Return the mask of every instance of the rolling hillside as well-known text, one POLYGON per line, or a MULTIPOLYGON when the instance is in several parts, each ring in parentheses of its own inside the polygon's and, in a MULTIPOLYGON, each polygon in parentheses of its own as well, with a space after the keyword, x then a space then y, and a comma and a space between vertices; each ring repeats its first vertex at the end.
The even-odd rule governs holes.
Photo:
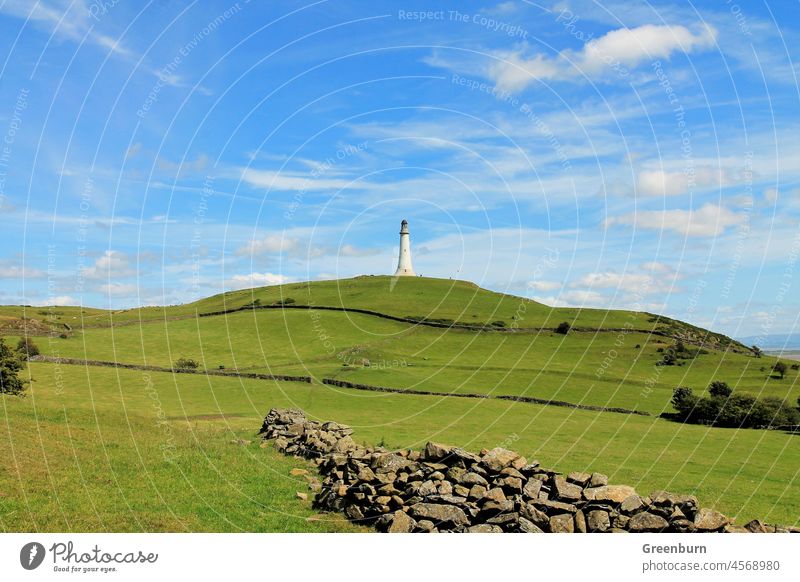
POLYGON ((683 425, 660 418, 676 386, 687 385, 701 393, 712 380, 726 380, 735 391, 793 401, 800 395, 798 372, 791 369, 783 380, 771 376, 772 357, 757 358, 742 345, 720 335, 645 313, 553 308, 521 298, 490 292, 464 282, 417 278, 363 277, 347 280, 293 284, 228 293, 186 305, 113 311, 74 308, 0 307, 2 334, 12 343, 26 330, 46 358, 72 358, 78 363, 28 362, 31 398, 2 397, 5 432, 0 441, 0 455, 13 460, 14 471, 0 479, 0 529, 93 530, 100 524, 136 531, 316 531, 351 527, 341 522, 307 522, 311 509, 293 497, 304 485, 286 474, 297 465, 251 445, 236 447, 230 441, 249 440, 271 406, 299 406, 315 416, 353 424, 359 441, 396 447, 418 447, 428 439, 443 440, 472 449, 502 444, 562 470, 601 470, 645 490, 663 488, 700 495, 704 502, 744 521, 756 517, 794 526, 799 515, 797 436, 777 431, 735 430, 683 425), (428 395, 369 392, 322 383, 340 381, 422 392, 428 395), (658 365, 679 339, 689 347, 674 366, 658 365), (312 383, 278 382, 250 377, 246 374, 309 376, 312 383), (195 374, 168 373, 179 358, 191 358, 200 365, 195 374), (159 368, 135 370, 79 363, 84 360, 159 368), (565 403, 573 408, 496 399, 517 397, 565 403), (574 407, 624 408, 640 415, 578 409, 574 407), (164 446, 175 448, 179 462, 164 462, 164 446), (572 325, 567 335, 554 331, 562 320, 572 325), (157 517, 165 506, 175 508, 170 517, 157 517), (453 398, 465 394, 492 397, 488 399, 453 398), (80 518, 91 507, 94 518, 80 518))

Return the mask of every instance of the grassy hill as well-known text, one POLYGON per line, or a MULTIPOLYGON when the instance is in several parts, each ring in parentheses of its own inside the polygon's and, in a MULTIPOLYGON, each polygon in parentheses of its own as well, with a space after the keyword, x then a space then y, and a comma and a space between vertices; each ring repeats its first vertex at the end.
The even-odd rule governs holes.
POLYGON ((179 357, 196 359, 201 369, 313 376, 314 384, 303 384, 30 362, 31 398, 0 397, 5 432, 0 439, 0 455, 14 460, 15 472, 0 477, 0 529, 207 531, 326 531, 352 528, 340 520, 307 522, 311 510, 293 496, 303 485, 287 475, 298 463, 253 445, 231 446, 231 439, 250 439, 270 406, 298 406, 319 417, 357 425, 356 436, 364 442, 418 447, 431 438, 471 448, 504 445, 563 470, 597 470, 612 474, 618 482, 640 484, 643 494, 660 487, 699 495, 703 503, 744 520, 757 517, 794 526, 800 515, 797 436, 773 431, 735 430, 682 425, 659 418, 677 385, 688 385, 701 392, 713 379, 727 381, 735 391, 794 400, 800 395, 798 372, 791 369, 783 380, 769 375, 774 358, 756 358, 743 346, 721 335, 652 314, 622 311, 552 308, 526 299, 490 292, 466 282, 419 278, 361 277, 345 280, 283 285, 222 294, 187 305, 112 311, 71 307, 46 308, 0 307, 0 333, 13 342, 24 332, 33 337, 44 355, 170 368, 179 357), (502 401, 447 398, 454 393, 522 396, 591 406, 618 407, 650 413, 644 417, 502 401), (435 393, 431 396, 370 393, 321 385, 324 378, 435 393), (675 367, 657 365, 680 338, 691 347, 675 367), (162 449, 166 443, 180 452, 176 461, 165 462, 162 449), (563 320, 573 328, 566 336, 553 330, 563 320))
POLYGON ((532 300, 485 290, 470 282, 429 278, 397 278, 386 276, 364 276, 348 279, 287 284, 224 293, 184 305, 149 307, 111 311, 91 308, 63 307, 50 308, 17 306, 0 306, 0 333, 12 334, 22 318, 39 328, 39 335, 48 330, 55 336, 67 330, 193 317, 200 314, 237 310, 255 304, 266 307, 289 302, 294 306, 322 306, 335 308, 368 310, 395 317, 472 326, 502 322, 506 328, 554 328, 564 320, 577 329, 596 330, 631 329, 656 332, 711 346, 745 352, 748 348, 724 336, 671 319, 643 312, 581 308, 554 308, 532 300))

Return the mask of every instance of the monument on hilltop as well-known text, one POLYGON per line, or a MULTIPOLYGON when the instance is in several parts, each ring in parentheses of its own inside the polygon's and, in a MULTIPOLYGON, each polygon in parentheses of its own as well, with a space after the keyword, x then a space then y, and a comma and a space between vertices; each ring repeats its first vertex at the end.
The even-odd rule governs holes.
POLYGON ((399 257, 397 269, 393 276, 416 276, 413 270, 411 258, 410 241, 408 225, 408 221, 404 219, 401 223, 399 257))

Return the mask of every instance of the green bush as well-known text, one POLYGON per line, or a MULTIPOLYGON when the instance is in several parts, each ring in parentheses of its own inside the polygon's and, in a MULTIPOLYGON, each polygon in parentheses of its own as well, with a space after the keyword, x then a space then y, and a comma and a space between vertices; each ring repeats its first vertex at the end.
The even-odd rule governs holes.
POLYGON ((199 367, 199 363, 193 359, 181 357, 174 362, 174 368, 180 370, 194 370, 199 367))
POLYGON ((19 377, 19 372, 23 366, 17 355, 10 347, 6 345, 4 340, 0 337, 0 393, 5 394, 18 395, 22 395, 26 386, 26 382, 19 377))
POLYGON ((713 381, 709 386, 708 390, 711 396, 715 398, 727 398, 732 394, 732 390, 726 382, 718 381, 713 381))
POLYGON ((734 428, 738 427, 749 428, 754 426, 754 421, 753 414, 756 409, 759 400, 755 396, 744 394, 736 394, 728 397, 721 409, 717 418, 715 425, 718 426, 734 428))
POLYGON ((787 365, 783 362, 779 361, 773 365, 772 371, 776 374, 782 379, 784 378, 787 370, 787 365))
POLYGON ((688 387, 679 387, 674 389, 671 403, 676 410, 688 416, 689 412, 693 409, 697 401, 697 397, 693 393, 692 389, 688 387))
POLYGON ((571 329, 571 325, 567 322, 563 322, 559 323, 555 330, 556 332, 560 334, 565 335, 569 333, 571 329))
POLYGON ((673 351, 669 350, 664 353, 662 359, 655 365, 664 366, 671 366, 676 365, 677 359, 673 351))
POLYGON ((677 412, 676 416, 678 420, 690 423, 732 428, 770 428, 800 424, 800 399, 798 399, 798 410, 789 406, 782 400, 772 397, 758 398, 748 394, 733 394, 725 382, 713 382, 709 387, 709 397, 696 397, 688 386, 674 389, 671 403, 677 412))
POLYGON ((26 360, 29 358, 40 354, 40 351, 37 345, 28 337, 25 337, 20 339, 16 346, 16 350, 20 357, 26 360))

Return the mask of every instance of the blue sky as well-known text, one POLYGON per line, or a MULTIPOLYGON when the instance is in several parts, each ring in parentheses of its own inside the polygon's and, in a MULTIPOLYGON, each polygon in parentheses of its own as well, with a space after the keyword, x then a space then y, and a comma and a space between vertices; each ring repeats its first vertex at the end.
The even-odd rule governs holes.
POLYGON ((401 218, 410 220, 415 271, 423 275, 467 279, 491 289, 529 296, 554 305, 629 308, 660 312, 736 336, 790 332, 800 329, 800 138, 796 2, 739 3, 723 1, 688 3, 564 2, 439 3, 411 2, 237 2, 7 1, 1 4, 0 199, 0 303, 77 304, 114 308, 184 302, 230 289, 288 281, 392 273, 401 218))

